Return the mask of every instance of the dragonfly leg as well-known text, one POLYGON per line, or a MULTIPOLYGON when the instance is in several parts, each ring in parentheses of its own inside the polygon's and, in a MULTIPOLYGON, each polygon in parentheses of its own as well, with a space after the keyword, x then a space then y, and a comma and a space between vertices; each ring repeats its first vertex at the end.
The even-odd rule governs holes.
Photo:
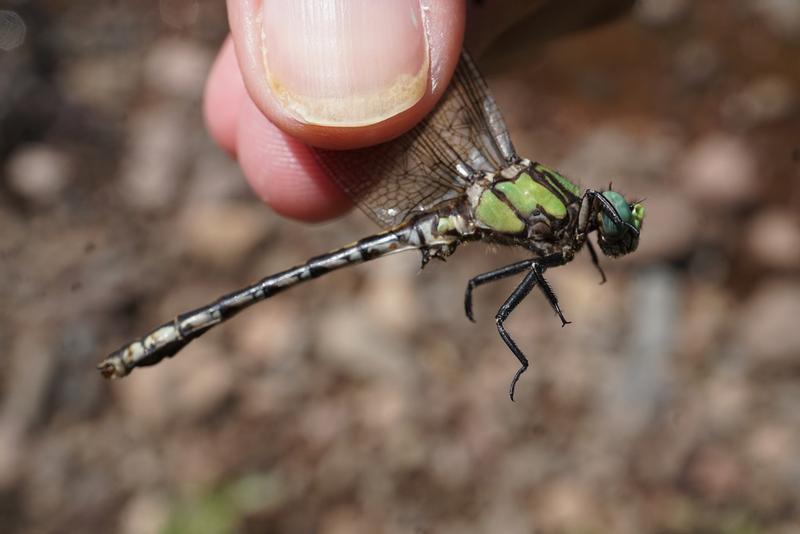
POLYGON ((566 320, 561 310, 556 296, 549 284, 543 277, 543 270, 541 266, 535 263, 534 268, 538 270, 538 287, 545 297, 553 310, 562 322, 562 327, 572 323, 566 320))
POLYGON ((420 271, 423 270, 430 260, 431 256, 430 252, 427 248, 423 247, 419 249, 419 250, 421 254, 421 260, 420 271))
POLYGON ((482 285, 509 277, 524 271, 530 268, 534 260, 523 260, 495 270, 478 275, 469 280, 465 292, 465 311, 466 315, 470 321, 474 322, 472 307, 472 291, 477 287, 482 285))
POLYGON ((601 280, 600 284, 603 284, 607 281, 606 276, 599 262, 598 256, 593 245, 591 241, 587 237, 586 241, 586 245, 590 254, 592 263, 596 268, 599 272, 601 276, 601 280))
POLYGON ((509 390, 510 399, 514 402, 515 387, 521 375, 527 370, 529 363, 525 356, 505 329, 504 322, 516 307, 532 290, 536 285, 540 289, 562 322, 562 327, 570 323, 564 317, 554 293, 543 276, 544 268, 540 263, 531 261, 529 272, 500 308, 495 317, 497 327, 501 338, 522 365, 513 377, 509 390))
POLYGON ((522 281, 502 305, 498 311, 495 318, 496 325, 501 338, 514 355, 519 361, 521 365, 513 377, 510 385, 509 392, 510 399, 514 402, 515 387, 520 377, 527 369, 529 365, 528 360, 508 333, 503 325, 505 321, 516 307, 530 292, 540 279, 539 266, 533 263, 529 272, 522 281))

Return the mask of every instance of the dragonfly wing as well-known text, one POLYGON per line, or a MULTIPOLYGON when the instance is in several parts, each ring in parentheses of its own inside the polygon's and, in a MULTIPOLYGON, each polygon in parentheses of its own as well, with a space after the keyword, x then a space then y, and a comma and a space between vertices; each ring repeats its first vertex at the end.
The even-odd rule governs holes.
POLYGON ((478 171, 496 171, 517 159, 505 123, 485 82, 467 53, 463 53, 450 86, 432 112, 414 128, 398 138, 376 146, 345 151, 314 150, 315 156, 331 177, 370 218, 385 228, 399 225, 417 213, 427 211, 441 202, 461 195, 478 171))

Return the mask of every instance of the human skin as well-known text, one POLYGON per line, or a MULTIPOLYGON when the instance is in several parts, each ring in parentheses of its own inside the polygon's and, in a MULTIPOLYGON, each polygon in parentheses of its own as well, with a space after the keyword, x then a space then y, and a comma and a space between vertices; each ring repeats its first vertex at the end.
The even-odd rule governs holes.
MULTIPOLYGON (((204 113, 210 134, 221 147, 236 158, 254 192, 275 211, 287 217, 307 221, 321 221, 345 213, 352 205, 315 162, 308 145, 339 149, 357 148, 389 140, 412 127, 433 108, 448 84, 459 58, 464 28, 465 4, 463 0, 396 0, 380 3, 389 13, 376 12, 379 6, 371 0, 291 0, 228 0, 231 33, 221 48, 207 82, 204 100, 204 113), (369 96, 329 112, 330 106, 306 114, 293 108, 292 96, 285 98, 279 92, 293 84, 298 92, 341 94, 339 99, 317 98, 319 102, 336 104, 361 91, 369 96), (327 13, 306 13, 300 4, 313 2, 366 11, 351 15, 352 23, 341 24, 326 34, 325 25, 332 22, 327 13), (402 85, 400 92, 392 84, 397 72, 413 82, 402 85), (283 31, 281 17, 288 18, 303 30, 283 31), (294 67, 310 57, 308 70, 294 67), (316 75, 326 86, 319 90, 316 75), (407 24, 402 16, 411 13, 407 24), (317 34, 302 35, 307 30, 317 34)), ((337 16, 347 20, 347 14, 337 16)))

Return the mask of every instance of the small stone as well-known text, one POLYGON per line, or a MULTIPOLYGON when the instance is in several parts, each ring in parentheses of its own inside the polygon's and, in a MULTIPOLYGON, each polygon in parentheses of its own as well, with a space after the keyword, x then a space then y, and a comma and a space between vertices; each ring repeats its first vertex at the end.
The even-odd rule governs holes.
POLYGON ((732 498, 742 490, 745 482, 743 470, 737 458, 728 450, 721 447, 708 446, 700 449, 694 456, 688 467, 688 481, 691 487, 707 500, 714 502, 723 502, 732 498))
POLYGON ((416 273, 418 269, 416 258, 410 258, 397 255, 371 265, 371 269, 367 273, 366 287, 364 292, 366 305, 372 318, 386 328, 402 335, 411 335, 418 326, 418 321, 421 311, 416 295, 415 284, 416 273))
POLYGON ((760 468, 769 468, 774 474, 789 473, 797 462, 796 457, 793 451, 797 450, 797 436, 793 430, 785 426, 774 423, 766 423, 759 428, 750 433, 750 437, 747 441, 747 450, 752 459, 758 462, 760 468))
POLYGON ((539 512, 540 524, 545 530, 558 532, 593 531, 592 527, 598 525, 599 514, 600 510, 594 497, 585 485, 575 482, 556 482, 543 491, 539 512))
POLYGON ((122 165, 121 176, 121 189, 125 199, 130 206, 145 211, 161 210, 175 202, 187 154, 187 140, 185 131, 183 114, 167 107, 154 107, 141 112, 132 118, 130 128, 130 140, 127 153, 122 165))
POLYGON ((141 494, 132 497, 121 511, 120 530, 121 534, 157 534, 164 531, 169 517, 168 499, 166 495, 157 494, 150 490, 146 490, 141 494))
POLYGON ((786 79, 780 76, 774 75, 758 79, 750 83, 740 91, 729 97, 722 103, 722 114, 730 123, 747 127, 756 126, 787 119, 795 112, 798 106, 798 99, 797 92, 786 79))
POLYGON ((675 66, 678 78, 688 86, 697 86, 702 85, 710 81, 719 69, 720 60, 719 55, 713 46, 706 42, 702 41, 691 41, 679 47, 675 59, 675 66))
POLYGON ((786 211, 772 210, 759 214, 748 226, 746 237, 747 246, 749 251, 763 266, 782 269, 790 269, 800 267, 800 219, 794 214, 786 211))
POLYGON ((93 54, 76 58, 65 64, 59 79, 65 93, 76 103, 120 119, 127 110, 121 103, 130 102, 138 96, 137 92, 141 86, 139 60, 138 55, 121 49, 115 53, 93 54))
POLYGON ((190 40, 177 38, 162 39, 153 45, 146 59, 144 67, 145 79, 148 84, 167 95, 184 98, 199 99, 202 93, 213 58, 209 51, 190 40))
POLYGON ((8 52, 22 45, 25 39, 26 31, 26 25, 23 19, 17 12, 9 10, 0 10, 0 50, 8 52))
POLYGON ((289 300, 274 302, 271 298, 268 302, 256 305, 227 326, 233 345, 243 357, 237 362, 259 368, 265 367, 270 368, 280 367, 285 364, 287 359, 299 361, 306 346, 304 332, 306 316, 301 315, 295 301, 289 300))
POLYGON ((234 202, 224 203, 197 203, 185 210, 181 217, 180 228, 181 239, 188 253, 194 257, 221 267, 231 267, 240 264, 244 256, 256 246, 265 236, 270 226, 269 222, 270 214, 262 205, 254 203, 234 202))
POLYGON ((368 310, 355 305, 342 305, 339 310, 332 310, 322 317, 317 338, 324 341, 324 349, 319 352, 326 363, 353 377, 371 380, 379 379, 387 381, 394 385, 406 382, 413 376, 411 368, 412 364, 403 348, 401 340, 391 334, 372 319, 368 310))
POLYGON ((683 296, 686 300, 681 318, 681 323, 678 344, 684 354, 691 355, 693 365, 699 368, 707 358, 713 358, 715 347, 730 321, 734 309, 735 297, 723 290, 723 286, 711 283, 695 283, 690 291, 685 292, 683 296))
POLYGON ((757 190, 756 179, 756 160, 748 144, 736 137, 722 134, 713 134, 699 140, 688 152, 680 167, 686 193, 698 202, 726 209, 754 202, 757 190))
POLYGON ((702 392, 703 399, 703 411, 708 419, 713 422, 714 429, 718 431, 735 431, 742 423, 742 414, 746 412, 753 401, 752 396, 752 388, 743 375, 735 370, 721 369, 709 378, 702 392))
POLYGON ((66 154, 57 149, 45 144, 31 144, 15 150, 7 163, 8 183, 15 192, 31 201, 42 203, 54 203, 70 181, 72 170, 72 162, 66 154))
POLYGON ((762 18, 770 30, 779 37, 794 41, 800 38, 800 3, 795 0, 760 0, 762 1, 750 3, 751 9, 762 18))
POLYGON ((323 447, 330 446, 337 438, 341 437, 342 430, 351 427, 352 421, 356 414, 341 402, 335 402, 332 398, 330 402, 316 403, 307 407, 303 414, 299 415, 295 421, 297 431, 303 435, 306 442, 313 447, 323 447))
POLYGON ((217 345, 211 345, 196 350, 203 354, 186 355, 192 359, 191 368, 184 373, 183 378, 174 391, 176 404, 180 413, 184 414, 190 419, 198 419, 215 411, 229 396, 232 392, 235 384, 235 379, 231 364, 227 359, 229 353, 217 345))
MULTIPOLYGON (((431 462, 430 467, 431 476, 440 484, 451 491, 456 491, 466 487, 470 482, 470 476, 474 476, 473 469, 475 465, 472 460, 468 446, 456 439, 437 444, 430 453, 431 462)), ((386 432, 392 432, 392 427, 387 426, 386 432)))
POLYGON ((741 348, 753 367, 764 365, 774 365, 797 366, 797 356, 800 352, 800 330, 797 326, 797 321, 800 316, 800 284, 793 282, 774 281, 766 284, 759 288, 746 304, 739 316, 738 341, 734 343, 741 348))

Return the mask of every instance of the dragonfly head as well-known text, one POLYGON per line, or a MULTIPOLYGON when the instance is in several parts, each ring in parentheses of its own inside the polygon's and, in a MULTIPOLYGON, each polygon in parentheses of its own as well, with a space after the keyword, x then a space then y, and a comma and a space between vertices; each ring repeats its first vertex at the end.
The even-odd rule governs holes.
POLYGON ((645 208, 640 202, 628 203, 622 195, 612 190, 607 190, 601 194, 607 202, 601 203, 601 209, 598 214, 597 227, 599 236, 598 243, 604 254, 615 257, 634 252, 638 246, 639 235, 645 215, 645 208), (611 207, 621 220, 623 224, 616 223, 609 213, 611 207))

